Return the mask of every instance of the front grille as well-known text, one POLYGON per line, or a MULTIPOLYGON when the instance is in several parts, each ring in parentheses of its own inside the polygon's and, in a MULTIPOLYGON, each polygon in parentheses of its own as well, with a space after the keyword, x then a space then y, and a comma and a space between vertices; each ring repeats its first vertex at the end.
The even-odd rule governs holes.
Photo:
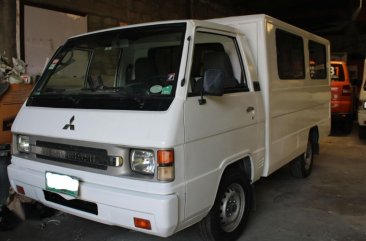
POLYGON ((46 200, 54 203, 58 204, 75 209, 93 214, 98 215, 98 208, 96 203, 94 203, 82 200, 76 199, 67 200, 58 194, 43 190, 44 194, 46 200))
POLYGON ((69 145, 39 141, 36 142, 36 147, 32 147, 32 152, 35 153, 37 158, 40 158, 59 162, 72 164, 82 166, 105 170, 106 170, 108 166, 109 158, 106 150, 93 148, 84 147, 69 145))

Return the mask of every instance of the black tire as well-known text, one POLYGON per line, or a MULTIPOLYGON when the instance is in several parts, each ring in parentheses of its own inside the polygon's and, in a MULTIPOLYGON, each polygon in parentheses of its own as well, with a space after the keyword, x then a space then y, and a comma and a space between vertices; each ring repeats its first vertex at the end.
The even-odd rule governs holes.
POLYGON ((366 127, 364 126, 359 126, 359 130, 358 135, 360 139, 366 139, 366 127))
POLYGON ((353 123, 353 119, 354 118, 350 117, 348 118, 344 121, 344 125, 343 128, 344 134, 350 134, 352 131, 353 123))
POLYGON ((9 194, 9 189, 10 185, 7 172, 7 166, 9 165, 10 161, 10 157, 8 156, 3 156, 1 157, 0 158, 0 206, 5 205, 9 194))
POLYGON ((249 180, 245 176, 244 172, 241 172, 235 169, 230 168, 229 170, 225 171, 220 183, 214 204, 208 215, 198 223, 198 228, 203 239, 207 241, 232 241, 237 239, 242 234, 250 212, 252 199, 253 195, 249 180))
POLYGON ((304 178, 308 177, 311 173, 313 165, 314 153, 314 146, 311 136, 308 140, 306 151, 300 156, 293 160, 290 164, 290 169, 292 176, 296 177, 297 178, 304 178))
POLYGON ((336 124, 337 126, 337 122, 333 120, 331 120, 330 130, 330 134, 333 135, 336 133, 337 128, 336 124))

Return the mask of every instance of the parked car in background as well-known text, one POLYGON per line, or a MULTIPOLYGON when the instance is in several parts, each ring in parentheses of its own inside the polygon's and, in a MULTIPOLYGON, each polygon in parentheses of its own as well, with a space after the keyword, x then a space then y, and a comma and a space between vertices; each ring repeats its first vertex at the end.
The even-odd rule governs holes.
POLYGON ((366 82, 365 84, 366 76, 366 59, 365 61, 363 75, 362 84, 360 89, 359 100, 358 116, 359 132, 359 136, 361 139, 365 139, 366 137, 366 82))
POLYGON ((9 84, 9 82, 0 82, 0 210, 2 205, 5 205, 9 192, 9 182, 7 172, 7 167, 10 162, 10 145, 12 141, 11 127, 14 120, 19 110, 24 102, 28 96, 34 85, 28 84, 9 84))
POLYGON ((356 104, 354 91, 350 80, 349 73, 347 67, 346 62, 342 61, 331 61, 331 67, 330 71, 331 77, 331 109, 332 131, 341 130, 346 133, 350 133, 352 129, 353 122, 356 111, 356 104))

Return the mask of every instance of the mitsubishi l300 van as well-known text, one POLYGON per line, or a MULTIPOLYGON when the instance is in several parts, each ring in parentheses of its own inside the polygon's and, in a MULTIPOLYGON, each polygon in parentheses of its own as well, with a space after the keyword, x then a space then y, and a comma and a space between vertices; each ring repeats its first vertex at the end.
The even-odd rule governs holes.
POLYGON ((70 38, 53 56, 29 98, 23 106, 13 125, 13 157, 8 168, 11 185, 17 192, 39 201, 46 205, 78 216, 159 236, 166 237, 197 223, 203 238, 211 241, 234 240, 240 236, 248 219, 254 200, 253 184, 287 164, 295 177, 305 178, 311 175, 314 157, 319 151, 319 140, 329 134, 330 110, 329 41, 266 15, 250 15, 203 21, 185 20, 150 23, 108 29, 70 38), (310 73, 310 59, 314 68, 310 73))

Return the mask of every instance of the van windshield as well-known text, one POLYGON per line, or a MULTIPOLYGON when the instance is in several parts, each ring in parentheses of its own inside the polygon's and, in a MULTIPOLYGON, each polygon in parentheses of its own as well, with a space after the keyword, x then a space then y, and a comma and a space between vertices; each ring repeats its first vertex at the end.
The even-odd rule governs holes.
POLYGON ((163 111, 168 109, 174 98, 182 53, 184 36, 186 27, 185 23, 168 24, 111 30, 73 38, 67 41, 51 60, 27 102, 28 106, 52 107, 57 108, 110 109, 135 110, 148 110, 163 111))

